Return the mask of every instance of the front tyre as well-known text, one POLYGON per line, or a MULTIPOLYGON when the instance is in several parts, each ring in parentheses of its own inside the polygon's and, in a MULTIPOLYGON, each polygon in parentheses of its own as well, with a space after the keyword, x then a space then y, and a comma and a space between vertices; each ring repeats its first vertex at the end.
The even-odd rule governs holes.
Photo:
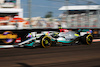
POLYGON ((43 36, 40 41, 41 46, 44 48, 46 48, 50 47, 52 42, 50 37, 48 36, 43 36))

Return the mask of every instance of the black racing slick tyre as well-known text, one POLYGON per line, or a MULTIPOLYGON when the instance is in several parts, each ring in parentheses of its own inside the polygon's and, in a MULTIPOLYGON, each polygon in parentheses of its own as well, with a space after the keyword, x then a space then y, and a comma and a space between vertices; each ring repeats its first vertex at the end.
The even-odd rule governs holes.
POLYGON ((94 37, 90 34, 87 34, 83 36, 82 35, 81 40, 82 44, 91 45, 93 38, 94 37))
POLYGON ((40 40, 41 47, 46 48, 50 47, 52 43, 51 38, 48 36, 42 36, 42 38, 40 40))

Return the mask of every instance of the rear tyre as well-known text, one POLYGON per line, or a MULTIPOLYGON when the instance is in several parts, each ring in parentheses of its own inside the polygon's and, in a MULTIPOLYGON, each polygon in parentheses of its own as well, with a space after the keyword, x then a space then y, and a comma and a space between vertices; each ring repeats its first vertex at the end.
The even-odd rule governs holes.
POLYGON ((85 44, 90 45, 92 43, 93 37, 91 34, 87 34, 83 36, 82 35, 81 40, 82 44, 85 44))
POLYGON ((48 36, 42 36, 42 38, 40 40, 41 47, 46 48, 50 47, 52 43, 51 38, 48 36))

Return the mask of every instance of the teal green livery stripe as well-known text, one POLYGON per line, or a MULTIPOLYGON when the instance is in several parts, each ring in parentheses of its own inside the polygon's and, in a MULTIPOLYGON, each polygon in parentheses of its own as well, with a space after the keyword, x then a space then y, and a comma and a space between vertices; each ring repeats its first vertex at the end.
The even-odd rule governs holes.
POLYGON ((71 43, 73 41, 64 41, 58 40, 58 42, 67 43, 71 43))
POLYGON ((33 46, 34 42, 33 42, 29 44, 25 44, 25 46, 33 46))
POLYGON ((53 39, 51 39, 51 41, 56 41, 53 39))

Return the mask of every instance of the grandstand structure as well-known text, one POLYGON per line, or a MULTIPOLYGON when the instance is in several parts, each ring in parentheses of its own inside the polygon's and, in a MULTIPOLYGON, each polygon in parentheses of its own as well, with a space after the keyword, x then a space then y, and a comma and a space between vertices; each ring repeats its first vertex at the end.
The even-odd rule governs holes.
POLYGON ((20 2, 20 0, 0 0, 0 17, 4 17, 9 15, 13 16, 17 15, 18 17, 23 18, 23 9, 21 9, 20 2))
POLYGON ((99 28, 100 26, 100 5, 91 5, 87 4, 89 5, 78 5, 68 6, 70 5, 63 6, 60 8, 58 9, 64 12, 59 16, 61 19, 61 23, 66 22, 66 26, 64 27, 71 28, 99 28))

